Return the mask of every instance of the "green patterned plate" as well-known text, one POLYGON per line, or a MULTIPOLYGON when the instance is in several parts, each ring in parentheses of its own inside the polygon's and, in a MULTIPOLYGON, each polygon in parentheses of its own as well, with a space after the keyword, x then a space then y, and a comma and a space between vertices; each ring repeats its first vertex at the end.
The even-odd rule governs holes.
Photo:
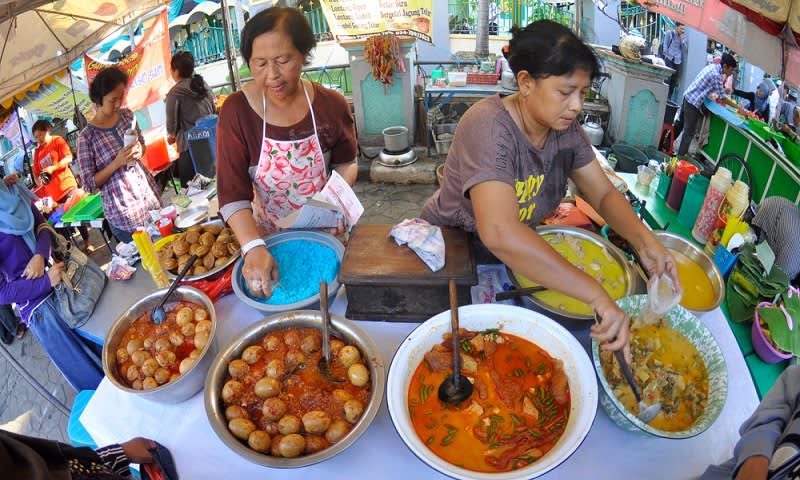
MULTIPOLYGON (((622 405, 613 394, 600 366, 599 345, 595 339, 592 343, 592 357, 594 366, 601 385, 600 403, 613 422, 628 431, 675 439, 689 438, 698 435, 710 427, 720 415, 726 401, 728 392, 728 382, 727 369, 722 352, 713 335, 697 317, 681 306, 676 306, 666 314, 671 327, 683 334, 694 344, 705 362, 709 377, 709 398, 705 410, 693 425, 687 430, 676 432, 669 432, 654 428, 642 422, 622 405)), ((640 313, 647 301, 647 295, 634 295, 619 299, 617 302, 624 311, 635 316, 640 313)))

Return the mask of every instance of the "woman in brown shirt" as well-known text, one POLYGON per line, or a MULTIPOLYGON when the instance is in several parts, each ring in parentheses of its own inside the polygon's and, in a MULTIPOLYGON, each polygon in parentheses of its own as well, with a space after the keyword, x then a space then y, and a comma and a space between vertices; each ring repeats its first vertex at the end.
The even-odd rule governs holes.
POLYGON ((241 52, 255 79, 227 99, 220 110, 218 126, 217 171, 220 212, 242 245, 244 260, 243 276, 252 295, 267 297, 271 296, 271 282, 278 279, 277 267, 262 238, 277 231, 276 221, 298 209, 325 185, 331 167, 352 185, 357 177, 357 148, 354 125, 348 104, 340 94, 300 77, 302 69, 316 43, 313 33, 304 16, 295 8, 273 7, 259 13, 249 20, 242 31, 241 52))
POLYGON ((589 304, 603 321, 592 327, 592 335, 605 344, 603 348, 628 350, 628 318, 596 280, 566 261, 534 229, 558 205, 565 193, 568 178, 572 180, 595 209, 636 248, 651 274, 667 272, 679 286, 674 259, 638 219, 625 199, 610 183, 595 159, 592 148, 577 121, 590 80, 600 71, 594 52, 567 28, 552 21, 539 21, 513 31, 508 60, 519 84, 520 92, 504 97, 497 96, 486 98, 470 108, 459 123, 447 160, 443 186, 423 207, 422 217, 435 224, 456 226, 475 233, 492 254, 515 271, 548 288, 556 290, 589 304))

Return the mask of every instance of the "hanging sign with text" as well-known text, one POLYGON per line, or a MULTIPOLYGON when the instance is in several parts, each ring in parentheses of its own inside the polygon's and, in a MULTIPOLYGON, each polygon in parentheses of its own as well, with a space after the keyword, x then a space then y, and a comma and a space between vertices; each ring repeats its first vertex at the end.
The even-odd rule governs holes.
POLYGON ((339 40, 346 40, 359 39, 388 32, 415 37, 431 44, 432 26, 432 0, 320 0, 324 13, 332 33, 339 40))

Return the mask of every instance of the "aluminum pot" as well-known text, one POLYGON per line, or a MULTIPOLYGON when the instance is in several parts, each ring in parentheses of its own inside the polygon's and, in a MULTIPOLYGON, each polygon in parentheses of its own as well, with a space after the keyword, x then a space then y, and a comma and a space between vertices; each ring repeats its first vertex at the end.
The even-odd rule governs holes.
POLYGON ((408 130, 405 126, 393 126, 385 128, 382 132, 384 137, 385 149, 390 152, 401 152, 409 149, 408 130))
MULTIPOLYGON (((586 240, 605 248, 616 261, 622 266, 626 287, 623 297, 646 290, 646 285, 642 280, 637 268, 630 263, 622 252, 608 240, 588 230, 567 226, 539 226, 536 230, 539 235, 543 235, 555 233, 561 233, 586 240)), ((593 315, 588 315, 567 313, 543 303, 530 294, 520 297, 523 306, 539 312, 556 321, 569 330, 574 331, 581 331, 590 328, 594 320, 593 315)), ((522 288, 514 271, 508 268, 508 277, 517 288, 522 288)))
POLYGON ((321 328, 322 317, 320 311, 308 310, 300 310, 272 315, 250 326, 243 331, 215 358, 207 374, 204 398, 207 416, 214 432, 226 446, 244 458, 256 464, 276 468, 295 468, 307 466, 329 459, 349 447, 366 431, 380 408, 383 398, 386 380, 384 363, 380 357, 378 347, 365 331, 352 322, 340 316, 331 314, 332 333, 360 350, 367 361, 372 385, 370 400, 361 417, 351 430, 342 440, 319 452, 295 458, 281 458, 259 453, 249 448, 235 437, 228 429, 221 397, 221 392, 228 373, 228 366, 231 361, 240 357, 245 348, 256 343, 271 332, 291 327, 300 328, 321 328))
POLYGON ((151 390, 136 390, 130 387, 122 380, 116 364, 116 351, 119 347, 124 333, 135 320, 155 307, 166 292, 167 288, 154 291, 132 305, 117 319, 106 336, 102 353, 102 363, 104 372, 114 386, 119 389, 155 402, 168 403, 177 403, 187 400, 203 389, 207 372, 216 353, 216 340, 217 320, 214 306, 209 297, 202 292, 192 287, 179 286, 170 298, 168 302, 186 301, 203 306, 208 312, 212 325, 208 345, 190 370, 173 381, 167 383, 151 390))

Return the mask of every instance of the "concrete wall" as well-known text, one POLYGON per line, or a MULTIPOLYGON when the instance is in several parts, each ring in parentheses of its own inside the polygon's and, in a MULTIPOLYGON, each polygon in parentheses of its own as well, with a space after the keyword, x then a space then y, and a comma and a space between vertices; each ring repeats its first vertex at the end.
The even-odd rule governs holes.
POLYGON ((687 88, 706 65, 707 53, 706 55, 707 36, 703 33, 686 26, 686 31, 688 46, 688 51, 681 70, 675 96, 677 104, 681 104, 683 96, 687 88))
POLYGON ((433 45, 426 43, 428 42, 417 41, 416 46, 418 58, 425 61, 447 61, 451 59, 451 54, 449 28, 449 21, 443 21, 443 19, 449 20, 448 15, 448 0, 433 0, 433 19, 434 17, 432 37, 433 45))
MULTIPOLYGON (((607 46, 618 44, 619 40, 620 27, 615 21, 607 17, 598 9, 596 5, 589 0, 583 0, 583 4, 586 29, 584 33, 584 40, 590 43, 607 46)), ((605 10, 606 12, 616 12, 619 4, 619 0, 608 0, 608 5, 605 10)), ((617 15, 614 13, 612 17, 617 15)))

